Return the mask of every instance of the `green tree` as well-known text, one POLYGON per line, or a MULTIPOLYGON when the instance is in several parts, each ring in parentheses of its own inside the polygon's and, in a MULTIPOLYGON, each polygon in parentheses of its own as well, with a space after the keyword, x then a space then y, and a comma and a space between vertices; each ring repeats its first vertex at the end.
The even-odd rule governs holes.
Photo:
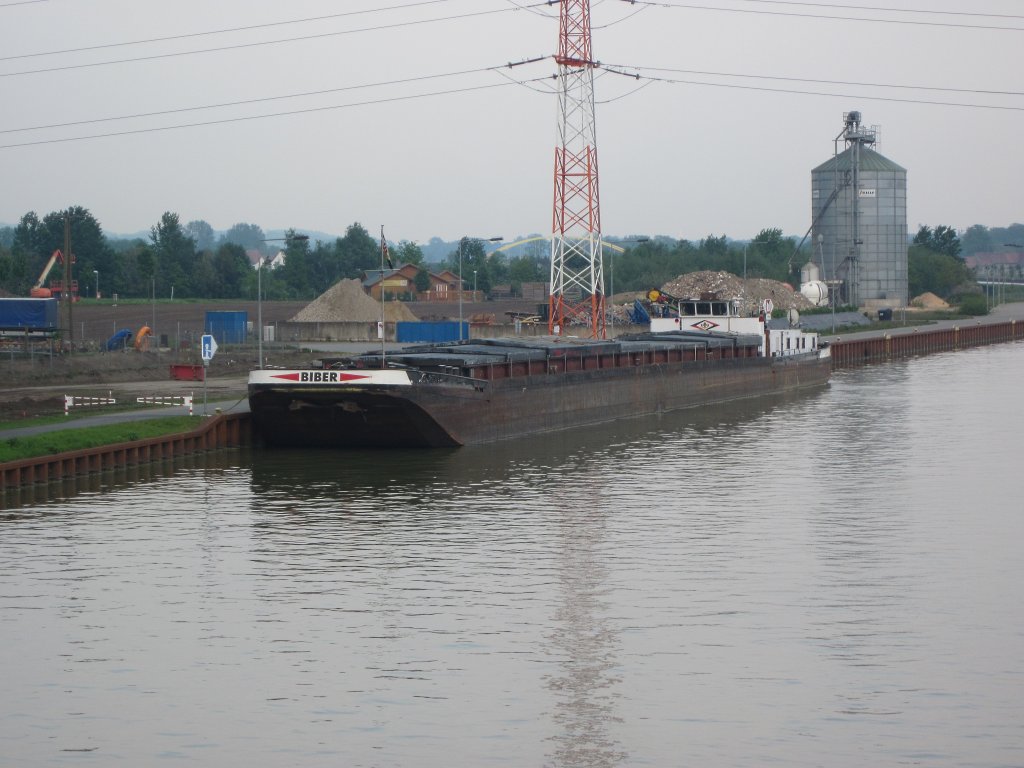
POLYGON ((418 270, 414 279, 414 285, 418 293, 425 293, 430 290, 431 284, 428 270, 422 268, 418 270))
POLYGON ((920 245, 912 245, 908 251, 908 279, 910 295, 917 296, 925 292, 931 292, 945 299, 951 298, 966 286, 973 283, 973 277, 963 261, 951 255, 936 252, 920 245))
POLYGON ((213 257, 213 264, 217 279, 217 286, 218 294, 213 298, 240 298, 246 295, 246 289, 253 270, 244 249, 239 245, 231 243, 223 243, 218 248, 213 257))
POLYGON ((336 245, 342 270, 342 277, 357 278, 361 276, 363 272, 380 268, 381 255, 379 242, 369 234, 363 226, 357 222, 348 227, 344 236, 338 239, 336 245))
POLYGON ((925 225, 921 225, 913 240, 913 245, 924 247, 935 253, 944 254, 956 258, 960 257, 961 245, 955 230, 945 225, 940 225, 933 230, 925 225))
POLYGON ((960 240, 963 256, 969 256, 978 253, 991 252, 995 250, 997 245, 987 227, 980 225, 973 225, 966 230, 960 240))
POLYGON ((184 231, 177 213, 165 212, 158 223, 151 228, 152 254, 155 260, 156 270, 155 274, 157 295, 168 295, 173 291, 176 297, 194 296, 204 289, 203 276, 196 274, 197 261, 194 242, 184 231))
POLYGON ((399 264, 407 264, 422 265, 424 257, 422 250, 416 243, 410 241, 402 240, 393 252, 393 256, 396 266, 399 264))
POLYGON ((508 278, 514 293, 521 296, 522 283, 542 282, 548 279, 546 257, 538 258, 528 252, 520 256, 512 257, 508 263, 508 278))
MULTIPOLYGON (((71 249, 74 258, 71 265, 71 280, 92 282, 96 270, 115 279, 119 271, 117 261, 98 222, 86 208, 75 206, 63 211, 51 212, 40 220, 34 212, 26 214, 15 229, 12 245, 12 270, 17 277, 14 282, 16 293, 23 294, 34 284, 54 251, 65 247, 65 220, 69 222, 71 249)), ((59 265, 50 272, 49 279, 62 279, 59 265)))
POLYGON ((203 220, 194 220, 187 223, 184 228, 185 233, 194 241, 196 251, 212 251, 216 244, 216 236, 214 231, 210 224, 203 220))
POLYGON ((342 239, 338 238, 333 244, 328 244, 318 241, 308 254, 308 264, 310 285, 316 294, 321 294, 343 277, 343 270, 339 243, 342 239))
POLYGON ((312 289, 310 263, 310 252, 308 240, 304 239, 295 239, 295 229, 289 229, 285 234, 284 264, 274 270, 277 278, 283 282, 287 295, 291 298, 312 298, 312 289))
POLYGON ((247 250, 257 250, 264 252, 266 246, 264 241, 266 237, 262 229, 255 224, 237 223, 232 226, 225 234, 222 242, 237 244, 247 250))

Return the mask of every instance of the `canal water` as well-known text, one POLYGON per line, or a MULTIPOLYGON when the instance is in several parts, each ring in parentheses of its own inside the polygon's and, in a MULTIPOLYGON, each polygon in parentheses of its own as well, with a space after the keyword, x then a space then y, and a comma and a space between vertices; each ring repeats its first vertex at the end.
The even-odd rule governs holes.
POLYGON ((0 517, 0 753, 3 766, 365 766, 1020 766, 1024 761, 1024 484, 1021 479, 1023 344, 1016 343, 836 373, 829 388, 798 396, 654 418, 482 448, 388 453, 229 452, 172 468, 97 480, 64 499, 58 490, 7 501, 0 517))

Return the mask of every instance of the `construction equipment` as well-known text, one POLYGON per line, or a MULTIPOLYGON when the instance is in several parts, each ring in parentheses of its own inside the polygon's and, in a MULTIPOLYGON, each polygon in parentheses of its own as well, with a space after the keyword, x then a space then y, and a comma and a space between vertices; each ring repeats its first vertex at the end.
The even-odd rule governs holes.
POLYGON ((30 297, 35 298, 52 298, 52 290, 43 286, 53 268, 58 262, 63 263, 63 254, 58 248, 53 253, 47 262, 34 286, 30 290, 30 297))
POLYGON ((668 304, 675 304, 679 302, 679 299, 665 292, 655 289, 650 289, 647 294, 647 298, 651 303, 668 304))
MULTIPOLYGON (((70 285, 66 288, 63 280, 52 280, 49 287, 43 286, 55 265, 59 263, 63 265, 64 257, 61 249, 56 249, 48 260, 38 279, 30 291, 30 298, 61 298, 63 293, 68 292, 73 300, 77 300, 78 284, 76 280, 70 281, 70 285)), ((71 258, 73 264, 76 260, 73 253, 71 258)))

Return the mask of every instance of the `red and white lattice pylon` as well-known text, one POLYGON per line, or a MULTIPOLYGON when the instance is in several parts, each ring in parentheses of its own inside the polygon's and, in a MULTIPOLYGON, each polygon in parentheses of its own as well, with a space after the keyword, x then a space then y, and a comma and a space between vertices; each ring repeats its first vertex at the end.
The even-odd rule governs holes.
POLYGON ((549 308, 549 333, 562 334, 570 324, 589 326, 592 338, 606 338, 605 305, 596 136, 595 131, 594 69, 597 65, 591 54, 590 0, 562 0, 560 4, 560 38, 557 58, 559 90, 559 145, 555 150, 553 226, 552 230, 549 308))

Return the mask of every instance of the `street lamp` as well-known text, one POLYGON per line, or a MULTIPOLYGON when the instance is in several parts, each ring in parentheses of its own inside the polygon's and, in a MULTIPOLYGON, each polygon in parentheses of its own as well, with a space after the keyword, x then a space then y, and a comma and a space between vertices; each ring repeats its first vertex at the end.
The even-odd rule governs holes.
POLYGON ((473 269, 474 279, 474 301, 476 300, 477 282, 477 270, 473 269))
POLYGON ((95 297, 98 301, 100 297, 98 278, 98 270, 94 269, 95 283, 95 297))
MULTIPOLYGON (((262 348, 263 336, 262 313, 262 267, 265 265, 265 257, 261 252, 257 266, 258 284, 257 290, 258 356, 258 368, 263 369, 263 359, 262 348)), ((289 244, 294 241, 308 241, 309 236, 302 234, 295 234, 281 238, 274 238, 262 239, 261 242, 267 242, 284 241, 289 244)))
POLYGON ((459 334, 459 341, 463 341, 463 294, 464 290, 463 275, 463 245, 467 239, 482 240, 490 242, 499 242, 503 240, 502 236, 486 238, 470 238, 464 235, 459 242, 459 334))

